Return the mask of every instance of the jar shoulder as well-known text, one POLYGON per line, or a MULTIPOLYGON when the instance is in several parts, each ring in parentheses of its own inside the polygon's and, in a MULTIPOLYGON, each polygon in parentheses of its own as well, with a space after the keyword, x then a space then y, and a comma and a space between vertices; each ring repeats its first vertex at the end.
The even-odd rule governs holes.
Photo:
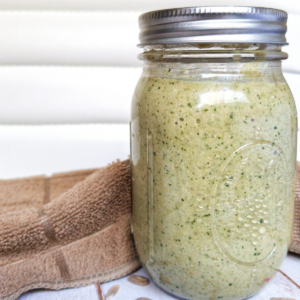
POLYGON ((239 105, 253 109, 253 105, 266 108, 274 112, 279 109, 286 108, 282 113, 289 113, 296 117, 296 106, 290 89, 282 74, 280 73, 262 77, 256 76, 217 76, 212 74, 206 78, 196 78, 184 79, 176 77, 148 76, 142 75, 136 87, 132 102, 132 117, 144 112, 153 114, 153 110, 159 110, 160 107, 165 113, 174 114, 187 108, 205 112, 209 111, 211 107, 239 105))

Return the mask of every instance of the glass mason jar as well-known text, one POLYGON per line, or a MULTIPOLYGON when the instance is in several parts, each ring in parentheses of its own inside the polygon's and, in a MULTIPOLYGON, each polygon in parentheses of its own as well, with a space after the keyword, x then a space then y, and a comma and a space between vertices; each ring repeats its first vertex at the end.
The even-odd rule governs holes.
MULTIPOLYGON (((269 36, 265 27, 263 44, 259 36, 249 37, 244 23, 240 30, 250 42, 238 42, 239 37, 230 36, 231 42, 223 41, 221 32, 211 37, 210 43, 202 42, 201 27, 198 33, 199 43, 185 42, 186 34, 182 34, 179 27, 176 38, 164 27, 172 23, 173 13, 169 11, 142 15, 140 19, 141 37, 144 50, 140 57, 144 62, 144 69, 135 91, 132 103, 131 136, 132 189, 132 229, 137 250, 143 265, 155 283, 172 295, 186 299, 210 299, 237 300, 253 296, 274 274, 286 255, 291 239, 294 203, 294 189, 296 157, 297 121, 295 102, 282 73, 280 61, 288 56, 281 49, 285 31, 269 36), (155 37, 152 26, 160 26, 155 37), (162 39, 169 35, 171 43, 162 39), (169 18, 168 24, 164 18, 169 18)), ((218 11, 208 16, 202 8, 193 8, 199 10, 191 14, 182 9, 178 23, 192 19, 198 27, 201 19, 225 22, 240 22, 240 15, 243 7, 231 14, 218 11)), ((261 22, 270 17, 272 24, 286 21, 286 13, 276 10, 251 8, 250 12, 242 17, 253 22, 261 22)), ((223 7, 217 9, 228 11, 223 7)))

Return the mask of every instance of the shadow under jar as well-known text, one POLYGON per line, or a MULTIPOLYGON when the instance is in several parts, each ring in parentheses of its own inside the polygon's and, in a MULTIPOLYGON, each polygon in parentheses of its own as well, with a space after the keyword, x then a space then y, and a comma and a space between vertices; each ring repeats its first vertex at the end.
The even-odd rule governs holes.
POLYGON ((144 69, 135 91, 132 103, 131 137, 132 191, 132 229, 137 250, 143 265, 155 283, 170 294, 184 299, 203 300, 213 299, 234 300, 244 299, 257 293, 274 274, 286 255, 290 243, 293 220, 296 155, 297 119, 295 104, 290 90, 282 74, 281 61, 288 56, 280 50, 285 43, 286 22, 287 16, 285 12, 272 9, 241 7, 194 8, 159 11, 142 15, 139 20, 141 30, 140 39, 144 52, 139 56, 144 62, 144 69))

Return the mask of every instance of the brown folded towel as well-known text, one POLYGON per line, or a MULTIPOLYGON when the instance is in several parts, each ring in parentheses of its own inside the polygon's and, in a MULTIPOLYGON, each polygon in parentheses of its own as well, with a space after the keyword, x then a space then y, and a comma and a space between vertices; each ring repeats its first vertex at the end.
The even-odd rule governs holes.
POLYGON ((294 222, 293 233, 292 242, 289 249, 290 251, 295 253, 300 254, 300 162, 297 162, 296 176, 295 193, 295 207, 294 222))
MULTIPOLYGON (((69 287, 75 287, 112 280, 123 276, 141 267, 137 256, 130 231, 131 189, 130 160, 120 161, 101 169, 57 174, 50 178, 41 176, 22 179, 0 181, 0 299, 15 299, 22 293, 31 289, 39 288, 58 289, 69 287)), ((297 166, 296 204, 293 240, 289 250, 300 254, 300 162, 297 166)))
POLYGON ((119 161, 99 170, 81 171, 55 175, 49 178, 40 176, 25 179, 9 180, 0 181, 0 299, 15 299, 22 293, 29 290, 39 288, 57 289, 87 285, 97 282, 105 282, 121 277, 138 269, 140 265, 130 231, 131 191, 131 184, 130 165, 128 160, 121 162, 119 161))

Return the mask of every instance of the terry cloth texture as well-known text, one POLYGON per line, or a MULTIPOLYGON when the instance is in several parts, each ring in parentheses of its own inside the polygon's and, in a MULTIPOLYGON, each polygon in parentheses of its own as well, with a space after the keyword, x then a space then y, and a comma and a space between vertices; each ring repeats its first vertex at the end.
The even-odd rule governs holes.
POLYGON ((292 242, 289 249, 292 253, 293 252, 300 254, 300 162, 297 162, 296 178, 295 191, 295 207, 294 222, 293 233, 292 242))
POLYGON ((38 288, 57 289, 87 285, 99 282, 106 282, 126 275, 141 267, 134 245, 130 230, 131 196, 131 185, 130 162, 126 161, 119 161, 101 169, 58 174, 48 178, 42 176, 23 179, 5 180, 0 180, 0 299, 15 299, 22 293, 29 290, 38 288))
MULTIPOLYGON (((93 170, 64 173, 55 175, 49 178, 40 176, 22 179, 0 181, 0 299, 15 299, 22 293, 29 290, 39 288, 57 289, 87 285, 99 282, 106 282, 127 275, 140 267, 140 263, 135 249, 130 231, 131 185, 130 162, 127 160, 114 163, 105 168, 93 170)), ((289 250, 300 254, 300 163, 297 163, 297 172, 295 214, 293 239, 289 250)))

